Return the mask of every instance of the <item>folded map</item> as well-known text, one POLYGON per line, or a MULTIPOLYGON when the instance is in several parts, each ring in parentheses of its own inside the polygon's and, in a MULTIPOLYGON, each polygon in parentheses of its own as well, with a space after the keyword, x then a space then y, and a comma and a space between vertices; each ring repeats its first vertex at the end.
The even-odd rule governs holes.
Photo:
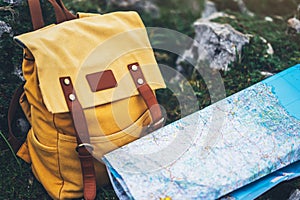
POLYGON ((120 199, 135 199, 139 200, 162 199, 182 200, 195 199, 216 199, 228 194, 273 172, 300 160, 300 64, 284 71, 196 112, 170 124, 125 146, 106 154, 103 159, 107 167, 115 190, 120 199))

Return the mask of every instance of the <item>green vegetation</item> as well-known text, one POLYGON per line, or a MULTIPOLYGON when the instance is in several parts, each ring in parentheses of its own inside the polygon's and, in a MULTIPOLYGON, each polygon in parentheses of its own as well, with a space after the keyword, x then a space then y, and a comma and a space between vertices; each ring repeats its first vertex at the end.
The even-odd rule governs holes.
MULTIPOLYGON (((245 1, 248 7, 257 16, 251 17, 239 13, 236 4, 229 0, 215 0, 219 8, 226 11, 229 15, 236 16, 216 19, 217 22, 231 24, 234 28, 243 33, 252 35, 250 43, 243 48, 243 53, 235 62, 230 65, 231 70, 226 72, 220 72, 224 82, 227 96, 232 94, 258 82, 265 78, 261 71, 276 73, 281 71, 300 62, 300 34, 288 33, 287 28, 287 19, 295 15, 298 2, 294 0, 285 1, 285 7, 280 0, 253 0, 245 1), (260 38, 262 37, 273 46, 274 55, 267 54, 268 45, 260 38), (273 22, 264 20, 265 16, 273 17, 273 22)), ((21 65, 22 51, 12 40, 13 35, 18 35, 32 30, 28 7, 25 2, 12 6, 0 0, 0 19, 11 25, 13 32, 3 34, 0 39, 0 130, 3 134, 7 134, 7 128, 6 121, 9 102, 14 90, 21 81, 13 72, 15 68, 21 65)), ((49 199, 43 188, 33 177, 29 165, 20 160, 21 168, 13 156, 5 141, 1 137, 0 142, 0 171, 0 199, 49 199)), ((203 7, 203 0, 190 0, 186 1, 176 0, 168 1, 157 1, 162 13, 159 18, 153 18, 150 13, 139 10, 144 22, 147 27, 163 27, 178 31, 193 38, 194 32, 192 24, 199 17, 203 7)), ((203 108, 211 103, 208 91, 209 84, 205 82, 198 73, 186 78, 190 82, 175 83, 183 92, 187 86, 191 86, 197 98, 199 109, 203 108)), ((64 0, 66 6, 73 11, 104 13, 121 9, 121 8, 105 5, 105 1, 87 0, 78 1, 64 0)), ((168 123, 180 118, 181 112, 176 95, 169 90, 159 90, 157 94, 161 103, 168 113, 168 123)), ((158 62, 174 68, 177 55, 156 49, 155 54, 158 62)), ((46 0, 41 0, 47 25, 54 22, 53 10, 46 0)), ((111 187, 99 189, 97 199, 117 199, 111 187)), ((300 187, 299 181, 293 181, 290 188, 300 187)), ((279 189, 275 190, 260 199, 272 197, 279 189)), ((161 37, 173 37, 169 35, 161 37)))
POLYGON ((287 18, 278 19, 274 19, 274 22, 265 21, 263 17, 259 16, 253 17, 249 17, 234 13, 228 13, 236 15, 236 19, 228 18, 217 19, 218 22, 231 24, 236 30, 246 34, 251 34, 251 38, 250 43, 244 47, 242 56, 235 62, 230 65, 231 71, 223 74, 225 84, 228 94, 232 94, 265 78, 260 72, 264 71, 266 72, 277 73, 300 62, 300 47, 298 44, 300 43, 300 39, 299 35, 287 34, 287 26, 286 24, 287 18), (271 44, 274 50, 274 54, 270 56, 267 52, 268 47, 262 38, 268 41, 267 42, 271 44))

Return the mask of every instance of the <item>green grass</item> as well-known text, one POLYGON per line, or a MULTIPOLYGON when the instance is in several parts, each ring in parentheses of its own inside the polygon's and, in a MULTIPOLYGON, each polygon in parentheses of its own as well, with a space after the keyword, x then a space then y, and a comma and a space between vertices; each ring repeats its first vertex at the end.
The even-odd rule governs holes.
MULTIPOLYGON (((0 154, 0 163, 1 161, 0 169, 1 173, 0 174, 0 199, 7 200, 19 200, 24 199, 28 200, 30 199, 47 200, 51 199, 46 192, 42 186, 34 177, 32 173, 29 165, 20 159, 19 158, 17 162, 11 152, 7 149, 8 150, 2 150, 0 154), (21 165, 18 164, 19 161, 21 165)), ((111 186, 106 187, 100 188, 97 191, 97 198, 95 199, 102 200, 111 200, 118 199, 114 192, 111 186)))
MULTIPOLYGON (((224 2, 219 5, 222 9, 226 9, 229 14, 236 16, 236 19, 228 18, 224 18, 215 20, 222 23, 228 23, 241 32, 252 35, 250 43, 244 47, 242 56, 235 62, 230 65, 231 70, 227 72, 220 72, 224 82, 227 96, 235 93, 266 78, 259 72, 264 71, 277 73, 300 62, 300 34, 287 34, 286 19, 294 12, 292 7, 289 8, 290 12, 276 8, 273 13, 269 5, 274 4, 274 1, 268 0, 260 0, 246 1, 253 12, 256 7, 258 16, 252 17, 242 15, 236 12, 234 5, 229 9, 228 5, 232 4, 224 2), (259 37, 263 37, 272 44, 274 51, 273 55, 266 55, 267 46, 262 41, 259 37), (267 22, 263 19, 265 15, 271 16, 281 14, 282 18, 274 18, 274 22, 267 22)), ((14 157, 5 140, 0 137, 0 172, 0 199, 49 199, 49 197, 41 185, 36 181, 31 172, 30 165, 19 159, 14 157)), ((21 64, 22 50, 15 45, 12 40, 12 36, 8 34, 4 34, 0 39, 0 130, 5 136, 7 133, 7 128, 6 121, 9 102, 14 90, 21 81, 16 76, 12 74, 13 69, 17 66, 21 64)), ((198 0, 199 6, 198 11, 190 12, 191 8, 185 6, 186 1, 176 0, 170 1, 159 1, 162 14, 160 18, 156 19, 152 19, 150 14, 139 11, 144 21, 146 26, 154 26, 163 27, 178 31, 191 37, 194 35, 192 22, 200 16, 200 12, 203 8, 201 5, 202 0, 198 0)), ((27 5, 16 6, 14 15, 9 12, 0 12, 1 19, 11 24, 14 30, 14 34, 17 35, 31 30, 31 25, 27 5)), ((184 91, 187 86, 191 86, 197 98, 199 109, 203 108, 210 104, 211 100, 208 92, 207 85, 199 74, 187 78, 189 82, 176 83, 180 90, 184 91)), ((181 112, 176 95, 169 90, 161 90, 157 92, 160 102, 164 107, 168 114, 168 124, 182 117, 181 112)), ((100 11, 103 13, 108 12, 103 4, 97 4, 98 1, 78 1, 66 0, 65 2, 68 7, 74 10, 96 12, 100 11)), ((275 199, 276 195, 281 194, 287 196, 292 188, 300 188, 300 181, 297 180, 281 185, 264 195, 259 199, 275 199)), ((175 67, 175 63, 177 56, 168 52, 160 51, 156 51, 156 57, 159 63, 165 64, 171 67, 175 67)), ((111 186, 97 190, 97 199, 116 199, 116 196, 111 186)), ((43 8, 48 16, 46 22, 51 23, 54 19, 51 8, 42 0, 43 4, 43 8)), ((292 0, 285 5, 295 5, 292 0)), ((7 5, 0 0, 0 6, 7 5)))

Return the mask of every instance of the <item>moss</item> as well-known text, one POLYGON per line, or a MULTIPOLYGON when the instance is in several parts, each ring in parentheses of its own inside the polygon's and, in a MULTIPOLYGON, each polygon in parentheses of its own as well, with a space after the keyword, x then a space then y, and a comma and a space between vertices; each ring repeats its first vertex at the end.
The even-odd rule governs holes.
MULTIPOLYGON (((260 72, 265 71, 276 73, 300 62, 300 34, 286 34, 287 28, 286 19, 294 14, 297 2, 293 0, 285 1, 285 7, 273 3, 280 1, 268 0, 245 0, 250 10, 258 14, 254 18, 240 14, 236 5, 233 1, 225 0, 215 0, 218 4, 219 8, 226 9, 228 14, 235 16, 235 19, 231 18, 222 18, 215 20, 221 23, 228 23, 241 32, 252 35, 250 43, 243 48, 242 56, 238 57, 237 61, 230 65, 231 70, 227 72, 220 72, 223 78, 227 96, 258 82, 265 78, 260 72), (262 37, 272 44, 274 51, 273 55, 267 55, 267 46, 260 37, 262 37), (269 23, 263 19, 267 15, 273 17, 274 21, 269 23), (283 15, 280 17, 274 17, 276 15, 283 15)), ((4 11, 0 11, 0 18, 7 23, 13 28, 13 34, 4 34, 0 39, 0 127, 1 131, 7 134, 7 127, 6 122, 8 105, 14 89, 22 82, 12 73, 16 67, 21 64, 22 54, 22 50, 13 42, 12 37, 32 30, 28 7, 26 1, 22 1, 22 3, 13 7, 14 12, 4 11)), ((50 199, 42 187, 32 176, 29 165, 22 163, 22 169, 20 169, 7 149, 1 148, 0 162, 9 164, 0 165, 1 174, 0 177, 1 198, 6 199, 50 199)), ((203 0, 188 1, 176 0, 158 1, 157 2, 161 10, 161 14, 160 18, 152 18, 151 14, 138 10, 141 15, 146 26, 162 27, 176 30, 188 36, 193 37, 194 33, 192 24, 196 19, 200 17, 200 13, 203 9, 203 0)), ((209 105, 211 101, 208 89, 211 86, 203 80, 200 74, 195 74, 186 78, 188 82, 173 83, 178 85, 179 91, 184 91, 188 87, 192 87, 194 92, 191 96, 186 96, 186 105, 192 97, 196 96, 199 109, 203 108, 209 105)), ((168 123, 181 118, 183 114, 180 107, 176 93, 169 90, 160 90, 156 92, 159 100, 166 110, 168 114, 168 123)), ((115 10, 119 10, 119 8, 108 8, 104 1, 86 0, 81 1, 65 0, 65 5, 70 9, 74 11, 106 13, 115 10)), ((166 51, 156 50, 155 53, 158 62, 174 68, 178 56, 166 51)), ((46 0, 41 0, 45 18, 47 24, 54 23, 54 18, 53 10, 46 0)), ((98 192, 98 199, 112 199, 116 197, 111 187, 106 188, 101 188, 98 192)), ((0 0, 0 7, 9 5, 0 0)), ((0 139, 0 144, 2 148, 5 144, 0 139)), ((299 182, 292 183, 299 187, 299 182)), ((173 36, 159 36, 167 38, 173 36)), ((185 113, 193 112, 193 110, 189 110, 185 113)))

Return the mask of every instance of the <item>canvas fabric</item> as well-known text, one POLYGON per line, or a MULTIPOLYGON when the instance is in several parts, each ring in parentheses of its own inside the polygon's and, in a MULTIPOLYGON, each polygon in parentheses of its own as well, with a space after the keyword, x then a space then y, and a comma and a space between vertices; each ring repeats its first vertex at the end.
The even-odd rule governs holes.
POLYGON ((21 147, 17 154, 27 162, 31 164, 33 173, 42 184, 53 199, 68 199, 79 198, 83 196, 83 189, 81 169, 76 150, 77 145, 73 121, 65 100, 59 79, 66 76, 70 77, 73 82, 77 97, 82 105, 88 126, 91 143, 94 147, 93 155, 98 187, 109 183, 105 165, 100 161, 103 155, 138 138, 147 131, 147 127, 152 121, 150 112, 144 100, 137 90, 134 82, 127 69, 127 64, 138 63, 148 84, 153 91, 160 88, 164 88, 165 84, 157 64, 144 26, 138 14, 134 12, 117 12, 103 15, 80 13, 78 19, 68 21, 55 25, 50 25, 44 28, 15 37, 15 41, 24 48, 24 58, 22 66, 24 77, 26 81, 24 88, 25 92, 20 99, 21 106, 31 125, 26 141, 21 147), (117 83, 115 87, 98 91, 92 91, 86 77, 91 74, 108 70, 111 71, 117 83))

